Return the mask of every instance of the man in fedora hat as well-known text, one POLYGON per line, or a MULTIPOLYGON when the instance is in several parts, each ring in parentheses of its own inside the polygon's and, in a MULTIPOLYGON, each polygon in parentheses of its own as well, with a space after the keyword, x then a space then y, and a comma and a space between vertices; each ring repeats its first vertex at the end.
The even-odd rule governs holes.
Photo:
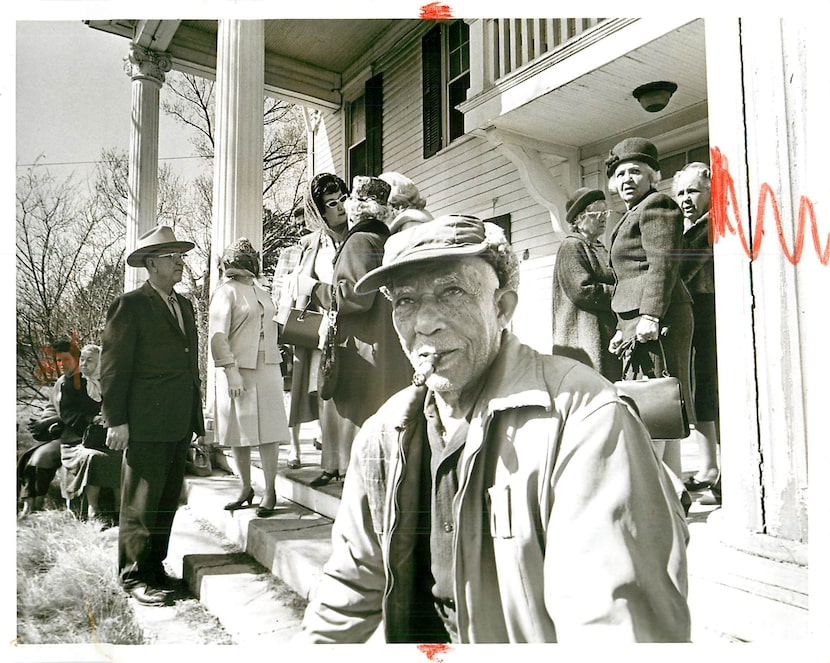
POLYGON ((589 367, 569 358, 540 354, 522 343, 507 329, 517 305, 518 262, 500 229, 470 216, 446 215, 404 230, 388 238, 381 266, 366 274, 354 287, 359 294, 381 288, 392 303, 394 324, 402 346, 416 370, 412 385, 392 397, 363 426, 356 440, 332 536, 332 553, 296 640, 324 643, 365 641, 382 622, 388 642, 481 642, 688 641, 690 636, 685 549, 688 533, 682 507, 652 447, 648 433, 610 383, 589 367))
POLYGON ((140 237, 137 246, 127 259, 129 266, 146 268, 149 279, 139 288, 117 298, 110 306, 102 341, 101 367, 102 409, 108 427, 107 444, 112 449, 126 451, 122 478, 118 549, 120 581, 125 590, 143 605, 162 605, 168 603, 170 591, 177 583, 165 573, 162 562, 167 555, 170 534, 183 483, 186 455, 194 434, 204 435, 198 359, 198 335, 191 303, 172 289, 182 278, 184 254, 194 247, 194 243, 176 240, 172 227, 160 225, 140 237))

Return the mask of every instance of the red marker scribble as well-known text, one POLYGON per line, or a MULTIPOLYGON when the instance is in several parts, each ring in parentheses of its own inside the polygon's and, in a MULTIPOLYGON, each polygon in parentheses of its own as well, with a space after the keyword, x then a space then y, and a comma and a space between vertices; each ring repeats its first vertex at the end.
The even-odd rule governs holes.
POLYGON ((709 238, 710 246, 728 233, 739 236, 744 252, 753 261, 759 256, 765 230, 764 225, 768 202, 774 216, 779 242, 784 255, 791 264, 795 265, 799 263, 802 255, 807 217, 809 216, 811 235, 816 254, 821 264, 827 266, 830 261, 830 232, 822 249, 817 221, 813 204, 809 198, 802 195, 799 202, 798 217, 793 244, 791 250, 786 239, 777 200, 773 189, 765 182, 760 185, 757 216, 754 228, 751 248, 748 242, 740 209, 738 206, 734 180, 728 170, 728 161, 716 146, 710 149, 712 178, 711 183, 712 202, 710 215, 709 238), (730 220, 729 207, 736 222, 734 228, 730 220))
POLYGON ((445 644, 421 644, 416 647, 426 655, 429 660, 438 663, 442 663, 443 659, 436 656, 439 654, 443 654, 452 651, 451 647, 445 644))
POLYGON ((449 6, 438 2, 434 2, 422 6, 420 10, 420 18, 427 20, 439 20, 452 18, 452 11, 449 6))

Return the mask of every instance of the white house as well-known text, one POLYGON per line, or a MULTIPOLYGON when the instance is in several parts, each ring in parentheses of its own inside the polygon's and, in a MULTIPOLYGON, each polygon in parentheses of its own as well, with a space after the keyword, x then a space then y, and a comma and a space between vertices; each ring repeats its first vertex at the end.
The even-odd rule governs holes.
MULTIPOLYGON (((217 78, 217 137, 213 232, 215 253, 238 234, 261 239, 256 223, 261 204, 262 95, 275 95, 307 108, 310 173, 335 172, 348 181, 355 175, 397 170, 416 181, 432 213, 464 212, 503 224, 522 260, 520 305, 512 327, 523 340, 545 352, 551 348, 551 275, 568 193, 584 184, 604 188, 604 158, 618 139, 636 134, 653 140, 660 153, 665 187, 675 171, 689 160, 711 161, 715 171, 716 268, 723 486, 723 508, 710 517, 711 544, 702 554, 711 562, 696 580, 712 609, 692 616, 728 637, 759 642, 802 641, 830 621, 830 585, 808 586, 808 476, 823 478, 830 458, 820 416, 828 364, 816 332, 828 327, 830 224, 821 204, 816 143, 825 115, 817 93, 825 83, 807 65, 826 41, 809 22, 777 18, 683 19, 654 12, 650 18, 486 18, 433 20, 87 20, 90 27, 125 36, 134 88, 130 243, 154 223, 159 87, 170 68, 217 78), (632 94, 639 86, 663 80, 677 86, 663 109, 649 113, 632 94)), ((827 572, 827 517, 813 520, 812 572, 827 572)))

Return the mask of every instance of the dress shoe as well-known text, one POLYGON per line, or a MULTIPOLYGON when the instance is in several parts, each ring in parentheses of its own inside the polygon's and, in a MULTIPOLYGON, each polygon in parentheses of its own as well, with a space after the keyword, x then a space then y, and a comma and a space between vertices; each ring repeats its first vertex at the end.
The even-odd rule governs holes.
POLYGON ((234 511, 243 508, 246 504, 246 503, 252 506, 252 501, 254 497, 254 490, 255 489, 251 488, 248 494, 242 499, 227 503, 224 507, 224 509, 230 511, 234 511))
POLYGON ((313 487, 318 487, 326 485, 333 480, 338 480, 341 478, 338 470, 332 471, 334 472, 325 471, 319 476, 311 481, 309 485, 313 487))
POLYGON ((178 591, 183 588, 183 580, 169 575, 163 570, 155 572, 152 588, 165 593, 173 593, 178 591))
POLYGON ((301 467, 301 462, 297 459, 292 459, 288 460, 287 465, 288 469, 300 469, 301 467))
POLYGON ((256 510, 256 516, 260 518, 264 518, 269 517, 275 515, 278 511, 276 506, 271 508, 260 506, 258 506, 256 510))
POLYGON ((146 606, 162 606, 168 604, 168 597, 166 593, 158 589, 151 587, 146 584, 138 584, 127 590, 128 594, 134 598, 139 603, 146 606))
POLYGON ((712 485, 716 483, 719 477, 719 472, 716 470, 706 472, 705 478, 700 479, 699 480, 695 474, 684 481, 684 487, 689 491, 696 492, 705 490, 711 488, 712 485))

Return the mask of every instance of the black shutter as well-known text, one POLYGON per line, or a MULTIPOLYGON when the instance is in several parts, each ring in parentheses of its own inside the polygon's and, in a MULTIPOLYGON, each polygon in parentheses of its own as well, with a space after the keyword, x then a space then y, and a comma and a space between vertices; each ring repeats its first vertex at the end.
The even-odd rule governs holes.
POLYGON ((438 152, 442 146, 442 110, 441 105, 442 93, 441 50, 442 42, 440 25, 435 25, 422 39, 423 106, 423 124, 424 158, 429 158, 438 152))
POLYGON ((383 98, 382 74, 377 74, 366 82, 365 89, 366 135, 366 175, 377 176, 383 172, 383 98))

